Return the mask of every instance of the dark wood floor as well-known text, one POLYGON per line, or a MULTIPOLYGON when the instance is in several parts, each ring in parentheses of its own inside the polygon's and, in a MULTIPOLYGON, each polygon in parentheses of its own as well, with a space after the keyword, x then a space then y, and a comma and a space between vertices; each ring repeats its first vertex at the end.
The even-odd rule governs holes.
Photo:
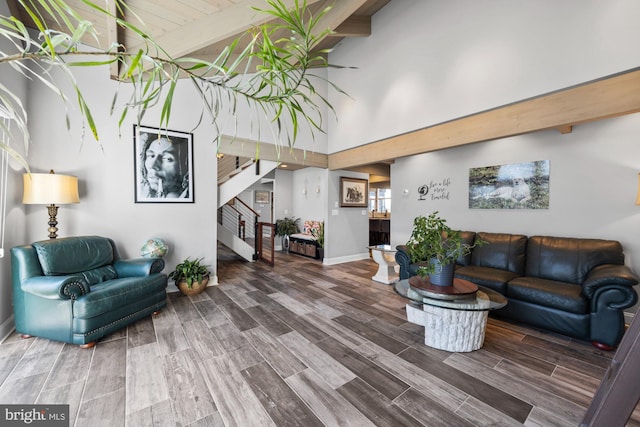
MULTIPOLYGON (((221 248, 218 273, 221 284, 194 298, 170 293, 168 308, 158 315, 140 321, 108 337, 89 350, 38 338, 23 340, 14 334, 0 345, 0 403, 69 403, 74 426, 333 426, 485 426, 490 425, 577 426, 613 355, 583 343, 490 318, 483 349, 469 353, 449 353, 424 346, 423 328, 406 322, 405 300, 395 294, 390 286, 371 281, 377 266, 369 260, 324 267, 319 261, 295 255, 278 254, 275 269, 260 263, 246 263, 221 248)), ((637 409, 629 426, 640 426, 637 409)))

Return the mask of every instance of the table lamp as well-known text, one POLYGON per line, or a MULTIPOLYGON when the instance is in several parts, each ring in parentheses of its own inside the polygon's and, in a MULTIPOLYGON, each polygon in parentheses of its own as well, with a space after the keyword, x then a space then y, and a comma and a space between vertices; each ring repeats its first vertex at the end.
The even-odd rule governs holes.
POLYGON ((50 173, 27 173, 23 174, 24 189, 23 198, 23 204, 46 204, 49 216, 48 229, 50 239, 56 239, 58 230, 56 217, 58 209, 57 204, 62 204, 79 203, 78 186, 78 182, 77 177, 73 176, 56 174, 51 169, 50 173))

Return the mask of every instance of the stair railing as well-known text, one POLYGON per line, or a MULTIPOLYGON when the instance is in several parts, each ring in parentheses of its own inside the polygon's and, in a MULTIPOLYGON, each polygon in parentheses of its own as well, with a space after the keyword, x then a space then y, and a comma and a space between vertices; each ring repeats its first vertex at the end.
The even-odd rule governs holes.
POLYGON ((219 224, 247 243, 253 246, 254 250, 254 257, 257 258, 258 250, 258 239, 255 238, 258 234, 258 226, 260 215, 243 201, 237 197, 231 200, 231 201, 219 208, 218 219, 219 224))

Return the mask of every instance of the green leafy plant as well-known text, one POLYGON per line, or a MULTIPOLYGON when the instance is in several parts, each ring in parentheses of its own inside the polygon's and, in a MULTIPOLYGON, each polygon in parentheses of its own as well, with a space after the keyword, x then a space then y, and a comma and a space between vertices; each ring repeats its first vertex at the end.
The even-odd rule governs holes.
MULTIPOLYGON (((99 40, 97 31, 89 20, 62 0, 19 0, 19 6, 27 12, 31 22, 23 22, 15 16, 0 16, 0 37, 6 41, 0 48, 0 64, 6 64, 28 79, 41 82, 60 97, 66 107, 74 100, 83 118, 83 128, 87 125, 95 139, 99 141, 98 129, 90 107, 71 70, 76 67, 114 67, 118 80, 131 86, 126 99, 121 101, 117 89, 111 102, 111 113, 119 117, 118 123, 121 127, 130 112, 134 110, 138 124, 148 109, 157 106, 161 106, 160 127, 165 130, 169 125, 176 86, 180 79, 187 79, 193 84, 200 97, 201 113, 195 127, 199 126, 206 117, 215 128, 214 143, 222 136, 217 121, 228 112, 238 122, 236 110, 240 101, 245 100, 256 114, 256 121, 263 115, 270 119, 279 141, 284 140, 292 148, 302 123, 308 125, 312 134, 322 130, 322 110, 326 107, 333 111, 331 104, 315 90, 314 79, 327 80, 312 74, 309 70, 329 67, 322 50, 312 51, 331 30, 316 28, 328 7, 312 15, 305 2, 296 0, 290 10, 283 0, 264 0, 269 9, 253 9, 277 19, 248 30, 243 38, 234 40, 211 62, 189 57, 174 58, 159 45, 124 0, 114 0, 103 7, 98 2, 82 0, 89 13, 100 15, 116 24, 116 30, 136 36, 138 45, 129 49, 121 45, 88 47, 80 41, 99 40), (56 81, 56 70, 61 72, 72 85, 73 95, 67 96, 56 81), (50 28, 46 22, 55 22, 56 28, 50 28), (29 26, 36 28, 36 34, 29 30, 29 26)), ((30 141, 27 123, 27 111, 11 86, 0 85, 0 112, 17 125, 26 153, 30 141)), ((17 159, 28 169, 26 159, 8 144, 0 143, 0 147, 17 159)), ((0 126, 10 136, 9 126, 0 121, 0 126)), ((71 127, 67 113, 67 128, 71 127)))
POLYGON ((321 221, 317 229, 312 229, 311 232, 312 236, 315 238, 317 243, 320 248, 324 248, 324 221, 321 221))
POLYGON ((301 218, 288 217, 284 217, 286 218, 276 220, 276 235, 281 236, 288 236, 292 234, 299 233, 300 229, 298 224, 301 218))
MULTIPOLYGON (((440 217, 437 211, 427 216, 419 216, 414 219, 413 230, 409 241, 406 245, 410 256, 413 263, 420 263, 434 259, 441 265, 447 265, 453 263, 461 256, 470 254, 472 249, 476 246, 484 244, 484 242, 478 239, 472 245, 464 243, 460 231, 451 229, 446 223, 446 220, 440 217)), ((436 273, 436 265, 432 263, 425 264, 418 269, 418 274, 423 277, 429 274, 436 273)))
POLYGON ((177 283, 183 280, 187 283, 188 288, 191 288, 194 282, 201 282, 204 278, 208 277, 210 273, 207 265, 202 264, 202 258, 191 260, 188 257, 177 265, 173 271, 169 273, 169 278, 174 280, 177 283))

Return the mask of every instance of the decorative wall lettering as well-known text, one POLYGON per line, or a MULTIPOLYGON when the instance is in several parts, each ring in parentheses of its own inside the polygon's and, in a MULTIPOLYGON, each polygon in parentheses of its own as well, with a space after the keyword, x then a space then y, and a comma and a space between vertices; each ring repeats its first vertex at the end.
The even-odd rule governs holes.
POLYGON ((450 193, 448 188, 451 183, 451 178, 445 178, 440 181, 436 181, 432 180, 427 184, 422 185, 418 187, 419 201, 430 200, 434 201, 441 200, 450 200, 450 193))

